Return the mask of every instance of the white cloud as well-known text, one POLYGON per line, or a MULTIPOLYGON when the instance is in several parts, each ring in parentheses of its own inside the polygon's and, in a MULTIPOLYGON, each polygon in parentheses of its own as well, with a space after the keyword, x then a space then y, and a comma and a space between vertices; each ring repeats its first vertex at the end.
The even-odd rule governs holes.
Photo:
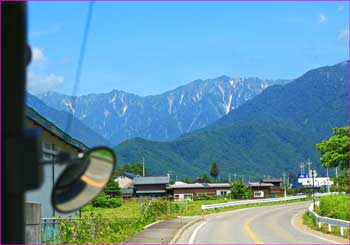
POLYGON ((344 39, 348 41, 349 43, 349 30, 347 29, 343 29, 345 30, 341 30, 339 33, 338 38, 340 40, 344 40, 344 39))
POLYGON ((35 62, 41 62, 45 61, 46 58, 44 54, 42 49, 35 47, 34 47, 31 49, 32 53, 32 61, 35 62))
POLYGON ((64 76, 52 74, 46 75, 40 75, 29 72, 27 77, 28 83, 28 91, 33 94, 37 94, 49 91, 63 84, 64 82, 64 76))
POLYGON ((327 20, 325 15, 321 13, 319 16, 319 23, 322 24, 326 22, 326 20, 327 20))

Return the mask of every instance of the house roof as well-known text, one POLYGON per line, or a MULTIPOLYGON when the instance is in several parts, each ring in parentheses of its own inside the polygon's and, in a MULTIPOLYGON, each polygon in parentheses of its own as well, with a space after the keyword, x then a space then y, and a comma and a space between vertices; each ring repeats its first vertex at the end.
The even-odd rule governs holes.
POLYGON ((134 178, 134 185, 139 185, 156 184, 169 184, 169 180, 170 182, 169 176, 148 176, 144 177, 142 176, 138 176, 134 178))
POLYGON ((131 172, 124 172, 124 176, 128 177, 129 178, 133 179, 138 176, 140 176, 138 174, 131 172))
POLYGON ((282 179, 261 179, 261 182, 267 183, 282 182, 282 179))
POLYGON ((87 146, 81 142, 76 139, 75 139, 65 132, 59 128, 53 123, 41 115, 32 108, 30 106, 26 105, 25 110, 25 115, 29 118, 34 121, 43 128, 47 130, 51 133, 56 136, 62 140, 75 147, 82 151, 88 150, 88 146, 87 146))
POLYGON ((177 189, 194 188, 223 188, 221 187, 231 188, 231 185, 228 183, 197 183, 189 184, 183 183, 185 184, 176 184, 170 185, 169 189, 177 189))
POLYGON ((272 183, 268 183, 256 182, 250 182, 249 181, 248 186, 255 187, 272 187, 273 185, 272 183))

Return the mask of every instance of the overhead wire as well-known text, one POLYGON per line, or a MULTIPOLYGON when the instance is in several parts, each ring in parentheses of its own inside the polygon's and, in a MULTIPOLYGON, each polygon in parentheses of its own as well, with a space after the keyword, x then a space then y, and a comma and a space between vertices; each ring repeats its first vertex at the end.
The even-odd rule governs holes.
MULTIPOLYGON (((94 1, 90 1, 89 3, 86 21, 83 36, 82 42, 80 48, 79 56, 78 59, 78 63, 74 81, 74 84, 72 94, 72 106, 73 110, 75 110, 77 95, 77 93, 80 81, 82 70, 86 49, 89 33, 91 22, 94 4, 94 1)), ((66 131, 68 134, 71 128, 71 127, 73 116, 73 112, 69 114, 66 126, 66 131)))

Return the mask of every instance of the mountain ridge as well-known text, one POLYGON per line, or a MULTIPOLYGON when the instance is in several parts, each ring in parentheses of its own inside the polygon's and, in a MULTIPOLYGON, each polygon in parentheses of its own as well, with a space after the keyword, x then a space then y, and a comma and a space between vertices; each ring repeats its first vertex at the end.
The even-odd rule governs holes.
POLYGON ((170 170, 176 170, 180 176, 188 176, 193 171, 199 174, 208 174, 211 163, 215 160, 224 173, 237 172, 257 177, 267 174, 279 177, 282 171, 292 170, 297 171, 299 162, 309 158, 314 162, 314 167, 322 171, 319 162, 319 155, 314 145, 332 134, 332 127, 343 127, 347 122, 348 84, 348 61, 334 65, 318 68, 307 72, 298 78, 283 86, 271 86, 255 97, 207 127, 182 136, 176 140, 164 142, 157 142, 137 139, 126 141, 114 147, 121 163, 135 162, 144 157, 149 165, 150 172, 154 174, 163 174, 170 170))
POLYGON ((235 109, 258 94, 267 87, 273 84, 289 82, 286 80, 262 80, 256 77, 242 78, 230 78, 226 76, 221 76, 215 79, 195 80, 188 84, 180 86, 172 90, 156 95, 144 96, 144 97, 115 89, 108 93, 98 94, 92 94, 75 97, 64 95, 54 92, 50 92, 39 95, 40 99, 53 108, 71 113, 106 139, 116 144, 128 139, 135 137, 141 137, 152 140, 168 140, 177 138, 181 135, 203 127, 216 120, 230 111, 235 109))

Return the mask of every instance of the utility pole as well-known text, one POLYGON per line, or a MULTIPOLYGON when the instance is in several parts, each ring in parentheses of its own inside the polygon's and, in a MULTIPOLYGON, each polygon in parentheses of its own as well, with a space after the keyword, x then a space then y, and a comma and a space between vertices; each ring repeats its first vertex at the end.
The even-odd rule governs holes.
POLYGON ((287 195, 286 194, 286 174, 287 173, 283 172, 283 179, 284 193, 284 194, 285 199, 287 195))
POLYGON ((310 166, 312 163, 309 158, 306 163, 308 165, 309 175, 310 173, 310 166))
POLYGON ((330 192, 329 179, 328 166, 326 170, 327 170, 327 192, 330 192))
POLYGON ((313 185, 312 189, 313 201, 313 205, 315 211, 315 199, 314 184, 314 170, 312 170, 312 185, 313 185))
POLYGON ((305 167, 304 162, 302 162, 300 163, 300 167, 301 171, 300 169, 302 175, 304 172, 304 165, 305 167))
POLYGON ((234 173, 234 181, 236 182, 237 181, 236 176, 237 178, 237 174, 235 173, 234 173))
POLYGON ((229 172, 229 183, 231 183, 231 176, 229 172))
POLYGON ((143 178, 145 175, 145 170, 144 157, 143 158, 143 178))

